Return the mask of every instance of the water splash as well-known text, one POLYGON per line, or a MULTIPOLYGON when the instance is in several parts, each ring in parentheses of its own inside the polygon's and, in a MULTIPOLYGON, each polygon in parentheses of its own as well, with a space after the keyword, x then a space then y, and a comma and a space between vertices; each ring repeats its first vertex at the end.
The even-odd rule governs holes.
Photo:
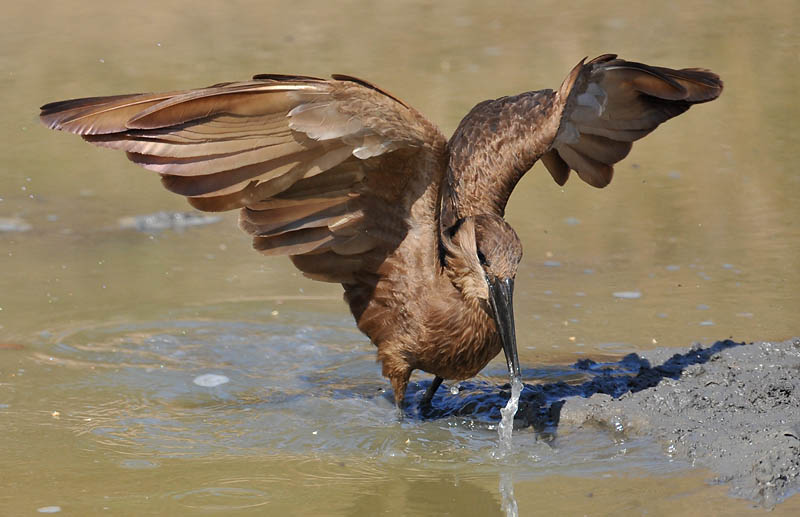
POLYGON ((502 417, 498 427, 499 442, 495 457, 499 459, 504 457, 512 449, 512 434, 514 417, 518 408, 519 400, 523 385, 519 377, 513 377, 511 384, 511 395, 505 407, 501 409, 501 413, 502 417))

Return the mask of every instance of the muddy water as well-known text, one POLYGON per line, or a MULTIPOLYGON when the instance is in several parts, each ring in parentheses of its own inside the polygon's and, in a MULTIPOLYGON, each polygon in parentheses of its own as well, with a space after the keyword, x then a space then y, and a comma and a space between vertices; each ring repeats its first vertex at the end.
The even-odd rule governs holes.
MULTIPOLYGON (((478 100, 556 85, 579 58, 610 51, 655 65, 711 67, 726 80, 722 99, 694 109, 636 145, 607 190, 599 191, 573 180, 560 189, 538 165, 510 199, 508 218, 526 245, 515 295, 520 354, 526 383, 579 382, 569 365, 583 356, 599 360, 659 346, 684 346, 693 341, 783 339, 798 334, 800 272, 798 214, 800 174, 795 163, 799 40, 794 25, 800 13, 797 2, 677 2, 596 7, 595 2, 518 2, 497 7, 483 2, 334 3, 288 2, 137 2, 136 8, 44 1, 32 7, 6 1, 0 35, 0 88, 6 101, 0 133, 0 315, 0 515, 58 511, 68 515, 218 513, 361 515, 388 514, 539 514, 743 514, 753 510, 748 502, 727 497, 725 487, 707 485, 708 472, 665 456, 662 445, 646 438, 621 440, 598 430, 515 431, 512 452, 496 460, 497 433, 488 414, 398 420, 369 344, 356 330, 335 287, 301 279, 285 259, 264 259, 249 249, 249 239, 235 230, 235 215, 206 226, 150 233, 124 227, 119 219, 157 212, 187 210, 184 202, 162 191, 156 178, 110 153, 38 126, 36 106, 69 97, 201 86, 265 71, 322 75, 337 71, 367 77, 417 106, 449 134, 466 111, 478 100)), ((477 381, 498 386, 506 381, 501 357, 477 381)), ((777 507, 777 512, 797 512, 797 496, 777 507)), ((423 390, 429 378, 419 375, 412 389, 423 390)))

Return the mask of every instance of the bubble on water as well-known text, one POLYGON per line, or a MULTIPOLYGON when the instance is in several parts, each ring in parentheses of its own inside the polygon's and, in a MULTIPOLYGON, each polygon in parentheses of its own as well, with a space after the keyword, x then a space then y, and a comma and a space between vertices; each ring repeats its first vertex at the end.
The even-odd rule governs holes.
POLYGON ((218 374, 204 374, 197 377, 193 380, 193 383, 199 386, 206 387, 215 387, 229 382, 231 380, 226 376, 218 374))
POLYGON ((612 293, 615 298, 628 299, 638 299, 642 297, 642 293, 638 291, 620 291, 612 293))
POLYGON ((37 509, 37 512, 42 513, 57 513, 61 511, 61 507, 59 506, 44 506, 46 507, 41 507, 37 509))

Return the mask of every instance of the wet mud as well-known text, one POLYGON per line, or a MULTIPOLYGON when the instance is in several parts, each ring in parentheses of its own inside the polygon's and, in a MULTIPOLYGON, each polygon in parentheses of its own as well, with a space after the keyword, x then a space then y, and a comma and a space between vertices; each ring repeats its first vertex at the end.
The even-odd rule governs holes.
MULTIPOLYGON (((664 348, 626 356, 617 362, 598 363, 586 358, 571 366, 572 376, 567 380, 534 384, 536 375, 522 372, 526 382, 515 423, 515 429, 532 427, 542 440, 568 439, 570 430, 591 427, 606 431, 621 439, 636 436, 649 436, 662 446, 661 454, 712 470, 715 476, 708 481, 729 486, 731 495, 748 499, 766 508, 771 508, 800 489, 800 337, 788 341, 747 343, 727 340, 704 346, 698 344, 677 353, 675 348, 664 348)), ((429 406, 423 407, 418 403, 428 383, 418 383, 408 412, 417 418, 430 419, 460 416, 490 425, 500 419, 499 410, 509 396, 508 385, 499 390, 489 382, 461 382, 455 395, 442 388, 429 406)))

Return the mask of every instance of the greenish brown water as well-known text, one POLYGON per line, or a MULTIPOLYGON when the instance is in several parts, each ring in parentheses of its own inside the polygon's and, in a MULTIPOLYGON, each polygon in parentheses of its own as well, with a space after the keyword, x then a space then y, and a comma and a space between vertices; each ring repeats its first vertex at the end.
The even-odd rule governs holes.
MULTIPOLYGON (((727 498, 724 488, 703 483, 709 473, 667 460, 658 445, 644 440, 619 443, 601 431, 563 431, 554 445, 541 442, 530 429, 515 432, 515 450, 502 461, 492 458, 497 433, 467 419, 397 420, 368 340, 356 330, 337 287, 303 279, 285 259, 266 259, 253 251, 230 214, 217 224, 151 234, 120 228, 119 219, 163 210, 186 211, 186 202, 162 190, 156 177, 127 162, 123 155, 94 148, 72 136, 50 132, 37 123, 37 107, 45 102, 83 96, 195 87, 267 72, 321 75, 337 72, 365 77, 412 103, 449 133, 478 100, 558 85, 578 59, 606 52, 657 65, 711 67, 727 85, 720 100, 693 109, 635 145, 608 188, 599 191, 573 179, 560 189, 538 164, 512 195, 507 216, 526 246, 515 297, 521 363, 557 380, 567 365, 582 357, 603 358, 659 346, 684 346, 694 341, 784 339, 798 334, 800 271, 800 171, 796 166, 800 40, 796 32, 800 6, 794 1, 641 3, 598 6, 596 2, 336 2, 137 2, 133 8, 98 2, 72 3, 47 1, 34 4, 4 2, 0 34, 0 86, 6 106, 0 133, 0 221, 27 231, 0 233, 0 515, 25 515, 55 505, 66 515, 159 515, 184 513, 330 515, 501 515, 502 493, 512 486, 519 513, 740 515, 752 510, 747 502, 727 498), (205 373, 225 375, 231 382, 209 389, 192 381, 205 373)), ((497 360, 480 379, 505 383, 502 360, 497 360)), ((796 495, 776 510, 791 513, 800 505, 796 495)))

